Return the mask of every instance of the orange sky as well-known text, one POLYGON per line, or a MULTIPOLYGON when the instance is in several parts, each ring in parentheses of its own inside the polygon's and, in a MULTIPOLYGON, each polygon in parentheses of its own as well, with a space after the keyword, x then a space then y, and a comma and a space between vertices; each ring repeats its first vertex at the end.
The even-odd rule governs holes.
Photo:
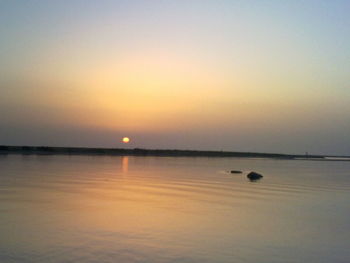
POLYGON ((61 3, 29 3, 22 5, 10 2, 1 4, 0 29, 5 40, 0 45, 1 63, 1 117, 0 144, 15 144, 66 145, 116 147, 122 136, 136 137, 131 147, 212 149, 259 151, 348 153, 346 130, 350 128, 348 120, 349 104, 349 48, 350 40, 347 36, 349 21, 342 1, 321 6, 311 1, 303 6, 288 0, 284 5, 277 2, 270 8, 259 2, 249 5, 244 2, 224 1, 222 5, 213 2, 157 3, 104 2, 83 4, 78 1, 73 4, 61 3))

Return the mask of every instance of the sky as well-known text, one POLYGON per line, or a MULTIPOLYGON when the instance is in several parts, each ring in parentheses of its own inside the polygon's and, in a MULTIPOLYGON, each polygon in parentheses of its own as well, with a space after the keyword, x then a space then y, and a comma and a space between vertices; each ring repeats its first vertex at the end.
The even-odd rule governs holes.
POLYGON ((229 0, 162 0, 88 1, 0 0, 0 145, 30 145, 183 149, 240 151, 350 155, 350 15, 350 1, 332 0, 239 1, 229 0), (123 136, 130 136, 131 142, 127 145, 120 143, 123 136))

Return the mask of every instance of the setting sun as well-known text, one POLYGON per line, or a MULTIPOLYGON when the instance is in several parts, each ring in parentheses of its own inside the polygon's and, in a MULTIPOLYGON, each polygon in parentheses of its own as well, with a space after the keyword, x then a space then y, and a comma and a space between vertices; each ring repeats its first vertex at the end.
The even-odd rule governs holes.
POLYGON ((123 137, 122 142, 125 143, 129 143, 130 141, 131 140, 127 137, 123 137))
POLYGON ((80 262, 217 262, 221 263, 290 262, 350 263, 350 208, 350 139, 350 0, 186 0, 182 1, 150 0, 50 0, 0 0, 0 262, 21 263, 25 261, 80 262))

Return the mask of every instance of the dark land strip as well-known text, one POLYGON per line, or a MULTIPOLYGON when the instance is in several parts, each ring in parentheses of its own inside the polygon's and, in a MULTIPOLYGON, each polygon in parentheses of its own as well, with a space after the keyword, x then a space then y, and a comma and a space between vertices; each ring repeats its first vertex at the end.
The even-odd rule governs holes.
POLYGON ((182 150, 172 149, 146 149, 136 148, 132 149, 120 148, 98 148, 76 147, 59 147, 37 146, 4 146, 0 146, 0 154, 15 154, 38 155, 93 155, 130 156, 158 156, 171 157, 169 156, 178 157, 226 157, 249 158, 263 158, 286 159, 318 160, 337 161, 346 161, 348 158, 350 162, 350 157, 346 156, 334 156, 312 155, 293 155, 289 154, 267 153, 245 152, 217 151, 182 150))

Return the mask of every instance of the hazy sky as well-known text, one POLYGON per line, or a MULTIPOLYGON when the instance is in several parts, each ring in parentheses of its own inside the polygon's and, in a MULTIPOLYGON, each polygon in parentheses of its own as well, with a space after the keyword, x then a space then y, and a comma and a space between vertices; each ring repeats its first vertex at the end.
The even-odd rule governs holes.
POLYGON ((122 147, 121 136, 129 136, 132 140, 131 147, 197 149, 294 153, 311 153, 350 154, 350 1, 327 0, 307 1, 290 0, 262 1, 207 0, 132 1, 78 1, 0 0, 0 145, 30 145, 122 147))

